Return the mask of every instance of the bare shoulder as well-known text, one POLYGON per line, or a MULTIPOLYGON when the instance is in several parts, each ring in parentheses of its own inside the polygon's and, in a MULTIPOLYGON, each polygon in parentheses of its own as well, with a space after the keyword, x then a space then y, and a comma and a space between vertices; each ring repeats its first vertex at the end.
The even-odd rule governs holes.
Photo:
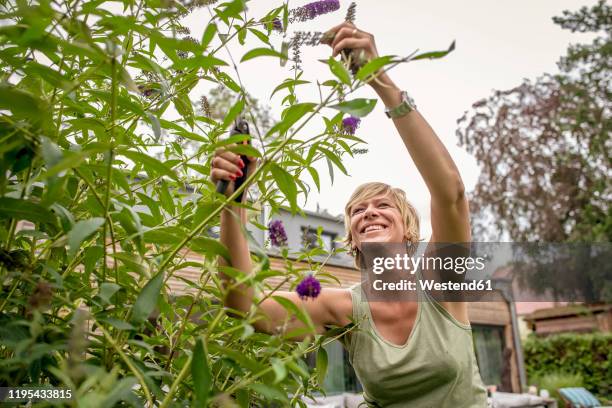
POLYGON ((352 297, 350 289, 324 288, 320 293, 321 300, 325 306, 333 320, 331 323, 338 326, 344 326, 351 323, 352 313, 352 297))

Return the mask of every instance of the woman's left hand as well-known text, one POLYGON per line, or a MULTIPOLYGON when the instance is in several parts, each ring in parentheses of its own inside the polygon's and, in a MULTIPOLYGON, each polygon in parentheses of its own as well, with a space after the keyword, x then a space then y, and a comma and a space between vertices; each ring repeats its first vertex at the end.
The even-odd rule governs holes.
POLYGON ((378 57, 378 53, 373 35, 359 29, 353 24, 349 22, 346 22, 334 27, 326 32, 321 42, 332 47, 332 56, 335 57, 345 49, 351 49, 352 62, 359 66, 363 65, 370 60, 378 57))

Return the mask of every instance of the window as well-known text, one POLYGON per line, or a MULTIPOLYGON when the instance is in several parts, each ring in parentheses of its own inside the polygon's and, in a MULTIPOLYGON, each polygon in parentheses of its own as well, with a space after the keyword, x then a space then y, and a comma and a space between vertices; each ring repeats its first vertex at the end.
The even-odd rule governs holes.
POLYGON ((509 358, 504 358, 504 343, 503 338, 504 326, 495 326, 473 325, 473 338, 476 355, 481 377, 485 385, 497 385, 501 389, 506 387, 502 380, 504 369, 508 370, 510 362, 509 358))
MULTIPOLYGON (((323 387, 328 395, 346 392, 351 392, 358 393, 363 391, 362 387, 357 378, 348 358, 348 353, 339 341, 336 340, 324 346, 328 356, 328 367, 326 376, 324 382, 323 387)), ((306 358, 308 366, 313 369, 316 365, 316 353, 311 353, 306 358)))
POLYGON ((304 249, 321 248, 328 252, 332 252, 335 248, 335 241, 337 234, 325 231, 320 227, 317 229, 307 226, 309 227, 302 227, 302 245, 304 249), (320 231, 321 245, 319 243, 319 233, 320 231))

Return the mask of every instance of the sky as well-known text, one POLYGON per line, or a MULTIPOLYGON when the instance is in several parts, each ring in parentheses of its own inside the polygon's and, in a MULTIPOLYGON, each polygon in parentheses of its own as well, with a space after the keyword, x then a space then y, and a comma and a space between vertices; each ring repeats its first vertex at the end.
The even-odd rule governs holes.
MULTIPOLYGON (((468 193, 475 188, 479 173, 478 163, 467 152, 458 146, 456 121, 477 101, 491 95, 496 90, 507 90, 519 85, 525 79, 533 80, 545 72, 557 72, 556 63, 569 44, 590 40, 589 34, 571 33, 553 23, 552 18, 567 9, 574 10, 595 4, 597 0, 521 0, 507 1, 473 0, 462 2, 447 0, 412 1, 400 0, 357 0, 356 24, 359 29, 374 34, 380 55, 408 55, 416 49, 421 51, 444 50, 455 40, 456 50, 443 59, 418 61, 400 65, 388 73, 394 82, 413 97, 419 110, 445 145, 457 165, 468 193)), ((384 105, 379 101, 373 112, 363 119, 356 135, 368 142, 368 153, 345 158, 343 162, 348 171, 349 177, 336 170, 333 186, 324 162, 320 168, 321 192, 312 191, 307 202, 300 203, 303 208, 313 210, 318 206, 335 215, 343 213, 344 206, 353 190, 364 182, 381 181, 403 189, 421 216, 421 233, 425 238, 431 234, 429 211, 430 195, 391 121, 384 115, 384 105)), ((283 69, 274 58, 257 58, 237 65, 244 88, 263 103, 269 105, 274 117, 280 118, 281 97, 270 98, 271 91, 283 79, 294 75, 288 64, 283 69)), ((316 60, 328 58, 332 52, 328 46, 303 48, 303 79, 322 82, 333 77, 326 66, 316 60)), ((325 31, 342 22, 350 1, 340 0, 341 9, 311 21, 290 25, 289 34, 294 30, 325 31)), ((184 24, 190 28, 194 37, 199 38, 210 17, 206 9, 199 9, 186 18, 184 24)), ((254 0, 248 2, 249 16, 260 18, 269 10, 280 5, 282 1, 254 0)), ((249 36, 245 48, 233 43, 228 50, 236 62, 251 48, 260 45, 249 36)), ((300 101, 319 101, 317 85, 306 85, 298 88, 300 101)), ((377 98, 375 92, 367 86, 354 93, 352 97, 377 98)), ((198 86, 190 95, 194 101, 206 90, 198 86)), ((271 37, 276 49, 280 49, 282 38, 278 35, 271 37)), ((309 1, 289 1, 290 9, 303 5, 309 1)), ((220 51, 220 58, 228 58, 227 51, 220 51)))

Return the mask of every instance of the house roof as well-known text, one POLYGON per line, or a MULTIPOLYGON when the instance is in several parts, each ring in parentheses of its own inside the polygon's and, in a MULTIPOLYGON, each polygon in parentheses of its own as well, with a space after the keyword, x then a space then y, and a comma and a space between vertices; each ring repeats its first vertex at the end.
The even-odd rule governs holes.
POLYGON ((524 316, 524 319, 528 321, 533 321, 551 319, 578 315, 607 312, 608 311, 612 311, 612 304, 602 304, 598 305, 582 305, 560 306, 537 310, 524 316))

